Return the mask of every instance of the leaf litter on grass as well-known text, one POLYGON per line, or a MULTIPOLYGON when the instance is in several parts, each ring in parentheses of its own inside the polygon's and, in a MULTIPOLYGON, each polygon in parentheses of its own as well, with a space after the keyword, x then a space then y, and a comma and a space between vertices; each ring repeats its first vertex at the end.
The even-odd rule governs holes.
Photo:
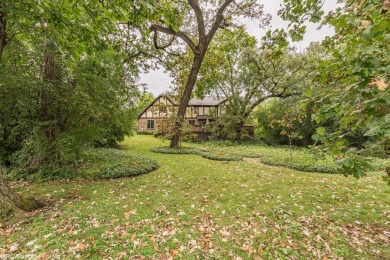
MULTIPOLYGON (((376 259, 389 259, 389 196, 388 187, 380 181, 380 176, 375 174, 358 181, 337 176, 309 174, 281 168, 273 168, 241 162, 228 163, 214 162, 191 155, 185 158, 149 153, 145 154, 160 162, 161 168, 156 172, 132 179, 102 182, 78 182, 37 185, 29 184, 19 188, 34 194, 51 194, 50 199, 55 202, 31 218, 28 214, 22 220, 4 224, 0 229, 0 254, 34 254, 42 257, 59 256, 63 258, 87 258, 93 256, 99 258, 138 259, 195 259, 199 258, 262 259, 353 258, 376 259), (183 160, 187 162, 185 167, 181 166, 183 160)), ((153 138, 134 139, 129 151, 137 146, 137 142, 153 145, 153 138)))

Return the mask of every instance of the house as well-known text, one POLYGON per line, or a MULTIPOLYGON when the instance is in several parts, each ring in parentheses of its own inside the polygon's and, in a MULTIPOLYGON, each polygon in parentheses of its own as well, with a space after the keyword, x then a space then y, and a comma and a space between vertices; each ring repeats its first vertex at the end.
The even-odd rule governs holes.
MULTIPOLYGON (((226 99, 218 100, 208 96, 207 96, 202 99, 193 98, 189 102, 186 110, 185 119, 192 127, 191 132, 198 134, 199 139, 207 139, 208 133, 204 131, 203 126, 220 117, 225 111, 229 101, 226 99)), ((137 131, 144 132, 152 132, 157 130, 159 126, 163 124, 167 119, 177 114, 178 105, 169 96, 163 95, 159 95, 139 114, 138 118, 137 131)))

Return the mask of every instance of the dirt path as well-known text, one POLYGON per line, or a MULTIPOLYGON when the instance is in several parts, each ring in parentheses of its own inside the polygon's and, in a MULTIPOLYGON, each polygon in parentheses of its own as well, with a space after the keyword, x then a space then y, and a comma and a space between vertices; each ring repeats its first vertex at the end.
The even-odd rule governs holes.
POLYGON ((259 158, 243 158, 242 160, 245 162, 251 163, 257 165, 263 166, 276 169, 289 169, 288 167, 278 166, 274 166, 267 164, 262 163, 259 158))

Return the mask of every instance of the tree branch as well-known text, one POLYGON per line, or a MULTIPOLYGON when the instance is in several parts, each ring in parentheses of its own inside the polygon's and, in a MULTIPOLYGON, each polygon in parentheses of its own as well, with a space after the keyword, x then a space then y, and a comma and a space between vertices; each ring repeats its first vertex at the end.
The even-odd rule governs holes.
POLYGON ((171 39, 168 43, 162 46, 159 46, 158 43, 158 33, 159 32, 155 31, 153 37, 153 42, 156 49, 160 49, 163 50, 168 47, 172 45, 172 41, 173 42, 175 38, 173 36, 171 39))
POLYGON ((204 18, 202 12, 200 8, 197 0, 188 0, 189 5, 190 5, 194 12, 197 20, 198 29, 199 35, 199 39, 206 39, 205 26, 204 18))
POLYGON ((167 27, 155 24, 152 24, 149 29, 150 29, 150 31, 154 32, 154 39, 157 38, 157 32, 161 32, 175 36, 180 38, 185 42, 186 42, 189 47, 190 47, 194 54, 198 54, 199 52, 199 48, 194 43, 188 36, 188 35, 183 32, 179 31, 177 32, 171 27, 167 27))
POLYGON ((207 46, 211 41, 214 35, 215 34, 224 18, 223 14, 228 5, 234 1, 232 0, 225 0, 225 1, 222 5, 217 12, 217 14, 214 22, 208 34, 207 33, 206 44, 207 46))
POLYGON ((299 95, 303 94, 301 93, 297 92, 295 93, 291 93, 287 94, 281 93, 276 94, 272 94, 265 96, 260 99, 258 99, 255 103, 251 105, 250 110, 253 111, 259 104, 268 99, 274 97, 282 98, 284 99, 288 97, 299 95))

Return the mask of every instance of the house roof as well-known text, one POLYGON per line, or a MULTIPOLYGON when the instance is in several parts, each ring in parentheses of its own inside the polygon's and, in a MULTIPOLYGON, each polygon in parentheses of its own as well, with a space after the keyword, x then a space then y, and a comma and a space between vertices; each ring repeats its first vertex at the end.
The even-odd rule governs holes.
MULTIPOLYGON (((226 101, 228 99, 218 100, 213 98, 209 96, 207 96, 202 99, 200 99, 194 98, 189 101, 188 106, 217 106, 226 101)), ((178 106, 170 97, 166 95, 161 94, 155 98, 140 114, 139 112, 138 118, 150 108, 159 98, 163 97, 170 101, 174 106, 178 106)))
POLYGON ((163 94, 161 94, 155 98, 140 114, 139 112, 138 118, 150 108, 158 99, 162 97, 167 99, 168 100, 175 106, 177 106, 177 104, 175 104, 173 100, 168 96, 163 94))
POLYGON ((218 100, 213 98, 214 97, 207 96, 202 99, 200 99, 194 98, 189 101, 188 105, 191 106, 216 106, 226 101, 226 99, 222 100, 218 100))

